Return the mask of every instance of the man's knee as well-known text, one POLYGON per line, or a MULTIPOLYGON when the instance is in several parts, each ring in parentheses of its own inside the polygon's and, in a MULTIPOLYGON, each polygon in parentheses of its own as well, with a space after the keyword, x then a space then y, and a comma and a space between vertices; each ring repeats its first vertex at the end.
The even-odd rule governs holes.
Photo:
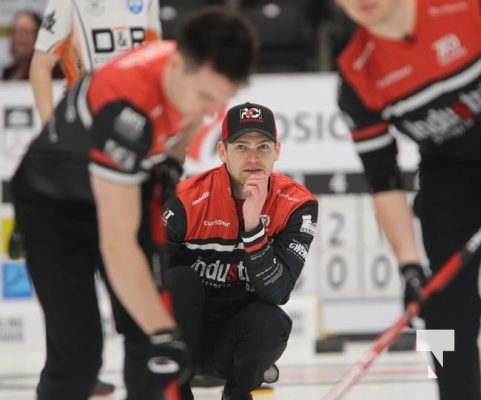
POLYGON ((292 328, 292 322, 290 318, 279 306, 263 303, 253 303, 246 307, 243 324, 245 328, 256 333, 256 335, 270 339, 280 338, 283 341, 287 341, 292 328))

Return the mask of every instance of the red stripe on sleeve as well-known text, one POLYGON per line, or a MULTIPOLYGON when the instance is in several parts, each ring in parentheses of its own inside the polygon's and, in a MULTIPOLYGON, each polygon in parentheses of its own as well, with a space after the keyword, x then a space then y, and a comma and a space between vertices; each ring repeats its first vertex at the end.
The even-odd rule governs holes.
POLYGON ((107 166, 118 169, 121 167, 119 163, 115 161, 104 153, 99 150, 94 148, 95 149, 91 149, 90 154, 90 158, 94 161, 107 166))
POLYGON ((267 236, 264 236, 263 240, 251 246, 245 246, 245 248, 246 252, 251 253, 256 251, 262 248, 267 242, 267 236))
POLYGON ((355 141, 374 137, 379 135, 387 131, 388 127, 388 123, 384 122, 379 123, 360 130, 352 131, 351 134, 352 137, 355 141))

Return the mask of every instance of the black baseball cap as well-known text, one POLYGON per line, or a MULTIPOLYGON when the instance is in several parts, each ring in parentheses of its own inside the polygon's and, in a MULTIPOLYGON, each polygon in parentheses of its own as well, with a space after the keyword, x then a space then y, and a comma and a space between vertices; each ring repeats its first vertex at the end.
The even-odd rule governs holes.
POLYGON ((222 127, 221 140, 227 140, 227 142, 232 143, 241 136, 246 133, 253 132, 257 132, 261 133, 271 140, 277 143, 277 133, 275 121, 273 113, 270 109, 262 105, 247 102, 233 107, 229 109, 223 121, 222 127))

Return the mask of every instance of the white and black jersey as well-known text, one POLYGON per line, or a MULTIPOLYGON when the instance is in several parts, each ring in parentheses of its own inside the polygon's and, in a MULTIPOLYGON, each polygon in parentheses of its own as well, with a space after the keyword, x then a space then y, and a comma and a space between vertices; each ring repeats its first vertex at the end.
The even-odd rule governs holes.
POLYGON ((42 24, 37 39, 35 48, 42 51, 55 53, 61 56, 62 64, 65 74, 70 85, 84 74, 102 65, 146 40, 155 40, 160 38, 161 30, 159 16, 159 6, 157 0, 49 0, 45 10, 42 24))

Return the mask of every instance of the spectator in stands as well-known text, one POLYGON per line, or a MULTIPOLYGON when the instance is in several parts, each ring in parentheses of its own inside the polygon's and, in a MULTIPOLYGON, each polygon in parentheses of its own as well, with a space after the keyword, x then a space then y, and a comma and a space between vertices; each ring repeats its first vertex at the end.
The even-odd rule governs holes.
MULTIPOLYGON (((2 80, 29 80, 29 71, 34 51, 34 46, 41 23, 41 17, 33 11, 27 10, 23 10, 16 13, 13 19, 10 31, 10 52, 12 59, 12 63, 3 69, 1 77, 2 80)), ((53 79, 59 79, 63 78, 63 74, 60 68, 57 64, 53 71, 53 79)))

